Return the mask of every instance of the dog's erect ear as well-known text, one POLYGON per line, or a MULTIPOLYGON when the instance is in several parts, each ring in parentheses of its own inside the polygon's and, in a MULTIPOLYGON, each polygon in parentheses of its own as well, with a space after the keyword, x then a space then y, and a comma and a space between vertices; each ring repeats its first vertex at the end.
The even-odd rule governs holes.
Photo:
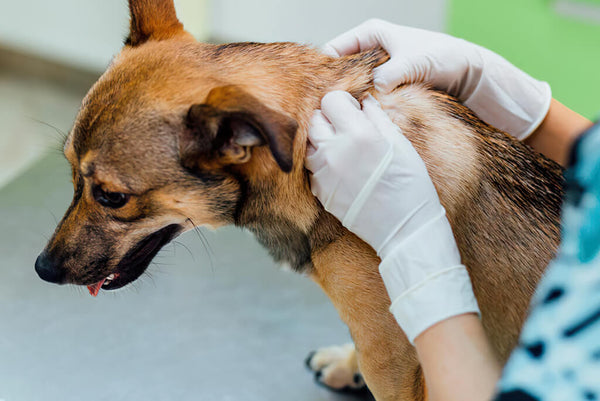
POLYGON ((149 40, 162 40, 174 37, 178 34, 184 32, 183 26, 177 18, 173 0, 129 0, 130 18, 130 32, 128 37, 125 42, 126 45, 135 46, 139 45, 149 40))
POLYGON ((201 157, 217 157, 222 164, 238 164, 247 162, 251 156, 252 148, 257 146, 268 145, 273 157, 284 172, 290 172, 293 165, 293 143, 298 126, 295 120, 281 113, 269 108, 252 96, 235 86, 223 86, 211 90, 205 102, 191 106, 186 117, 187 132, 182 139, 181 149, 185 164, 193 165, 194 161, 189 159, 197 159, 201 157))

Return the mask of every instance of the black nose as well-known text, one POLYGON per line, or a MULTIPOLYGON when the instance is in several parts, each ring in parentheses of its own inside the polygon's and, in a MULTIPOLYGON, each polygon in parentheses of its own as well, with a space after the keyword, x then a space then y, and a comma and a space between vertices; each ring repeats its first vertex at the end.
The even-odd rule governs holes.
POLYGON ((53 283, 62 283, 64 279, 64 273, 60 267, 55 263, 47 252, 43 251, 38 257, 35 263, 35 269, 40 278, 46 281, 53 283))

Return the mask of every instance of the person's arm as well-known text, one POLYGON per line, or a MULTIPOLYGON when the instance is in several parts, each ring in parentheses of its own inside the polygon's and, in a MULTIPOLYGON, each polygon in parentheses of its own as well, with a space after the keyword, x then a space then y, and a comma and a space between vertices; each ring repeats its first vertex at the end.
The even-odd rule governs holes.
POLYGON ((568 161, 569 151, 573 142, 578 135, 587 129, 592 126, 592 122, 574 111, 568 108, 553 98, 548 112, 542 123, 524 142, 536 150, 565 167, 568 161))
POLYGON ((427 391, 428 401, 486 401, 491 399, 494 393, 495 385, 500 376, 501 366, 493 353, 478 316, 474 314, 465 314, 444 320, 431 327, 419 335, 414 342, 424 374, 427 391))

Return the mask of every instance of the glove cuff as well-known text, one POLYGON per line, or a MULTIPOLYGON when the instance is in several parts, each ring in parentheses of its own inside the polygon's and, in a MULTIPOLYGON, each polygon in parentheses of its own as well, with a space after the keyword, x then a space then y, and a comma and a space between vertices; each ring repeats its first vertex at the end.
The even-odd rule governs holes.
POLYGON ((476 298, 473 293, 471 282, 467 270, 462 264, 445 270, 408 290, 394 300, 391 305, 390 310, 412 344, 414 344, 414 339, 431 326, 452 317, 468 313, 480 313, 476 298))
POLYGON ((484 121, 520 140, 527 138, 531 133, 537 129, 547 115, 552 98, 551 86, 546 82, 536 80, 500 56, 484 48, 479 48, 484 64, 483 73, 477 86, 467 99, 463 99, 463 103, 470 108, 484 121))
POLYGON ((466 313, 479 312, 467 270, 460 262, 460 256, 449 224, 444 212, 409 237, 396 244, 393 249, 388 247, 380 265, 379 270, 392 303, 390 310, 411 342, 422 332, 429 327, 447 318, 466 313))

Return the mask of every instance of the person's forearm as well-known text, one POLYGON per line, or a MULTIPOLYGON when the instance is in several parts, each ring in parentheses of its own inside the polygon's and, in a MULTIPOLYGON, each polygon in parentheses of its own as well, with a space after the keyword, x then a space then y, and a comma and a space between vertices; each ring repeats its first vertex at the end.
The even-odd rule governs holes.
POLYGON ((563 105, 553 98, 547 116, 542 123, 524 142, 536 150, 565 167, 568 162, 568 157, 571 146, 576 137, 592 125, 591 121, 563 105))
POLYGON ((414 342, 424 374, 427 392, 427 400, 432 401, 489 401, 494 393, 495 386, 501 372, 501 367, 493 353, 478 316, 474 314, 466 314, 453 317, 443 321, 431 327, 417 337, 414 342))

